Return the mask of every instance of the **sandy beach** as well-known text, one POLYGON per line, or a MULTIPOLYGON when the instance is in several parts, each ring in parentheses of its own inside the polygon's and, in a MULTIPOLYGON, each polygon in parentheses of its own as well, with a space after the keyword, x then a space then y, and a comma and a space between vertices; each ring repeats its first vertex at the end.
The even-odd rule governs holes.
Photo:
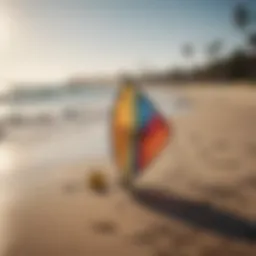
POLYGON ((44 168, 36 173, 32 168, 11 174, 2 173, 0 178, 2 192, 0 204, 1 223, 0 256, 102 256, 129 255, 138 256, 232 256, 237 255, 256 256, 256 90, 249 86, 223 87, 209 86, 205 88, 199 87, 174 89, 190 100, 191 110, 181 115, 170 115, 170 123, 173 133, 169 145, 160 157, 151 165, 146 174, 139 179, 133 192, 124 191, 118 184, 118 174, 114 164, 110 160, 105 158, 89 161, 81 161, 61 167, 44 168), (104 194, 98 194, 86 188, 86 177, 95 169, 103 170, 109 177, 109 191, 104 194))

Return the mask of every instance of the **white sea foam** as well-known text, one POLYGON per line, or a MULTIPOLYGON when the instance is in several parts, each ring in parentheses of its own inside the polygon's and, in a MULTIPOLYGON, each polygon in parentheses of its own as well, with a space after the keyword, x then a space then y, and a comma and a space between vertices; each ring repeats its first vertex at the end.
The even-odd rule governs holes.
MULTIPOLYGON (((5 159, 6 167, 2 166, 2 172, 6 173, 8 168, 13 170, 20 169, 33 169, 50 167, 57 165, 90 159, 99 159, 103 158, 108 159, 111 157, 110 128, 111 112, 116 95, 116 91, 112 89, 106 90, 102 91, 88 91, 75 97, 68 97, 61 99, 53 99, 48 101, 31 103, 23 102, 9 108, 16 111, 25 116, 31 114, 46 113, 56 115, 56 122, 39 126, 28 124, 19 125, 9 130, 7 140, 10 146, 6 147, 4 142, 1 147, 0 156, 5 159), (82 120, 77 119, 72 121, 64 121, 59 118, 63 110, 68 107, 78 109, 84 113, 82 120), (16 159, 19 155, 19 160, 16 159)), ((177 107, 176 103, 178 96, 174 94, 167 94, 159 89, 153 89, 148 91, 148 95, 162 113, 168 118, 177 113, 177 107)))

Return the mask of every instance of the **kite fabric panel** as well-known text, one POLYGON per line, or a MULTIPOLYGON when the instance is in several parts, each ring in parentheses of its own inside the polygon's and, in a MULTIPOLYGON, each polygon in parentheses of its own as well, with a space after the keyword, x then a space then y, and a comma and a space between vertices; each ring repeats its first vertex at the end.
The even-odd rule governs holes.
POLYGON ((122 87, 114 109, 113 124, 113 145, 118 168, 128 176, 135 177, 144 171, 157 155, 161 152, 168 141, 170 133, 168 122, 164 118, 156 109, 151 101, 140 91, 134 86, 129 84, 122 87))

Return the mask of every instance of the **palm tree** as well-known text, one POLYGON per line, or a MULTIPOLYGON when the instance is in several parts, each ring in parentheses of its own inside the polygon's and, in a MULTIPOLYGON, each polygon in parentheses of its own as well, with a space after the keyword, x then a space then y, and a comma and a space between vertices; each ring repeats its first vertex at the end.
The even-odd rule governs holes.
POLYGON ((185 58, 192 58, 192 57, 194 53, 194 48, 192 44, 188 43, 187 43, 183 45, 182 48, 182 53, 185 58))
POLYGON ((249 39, 249 43, 251 50, 252 57, 249 66, 250 64, 250 72, 252 79, 254 79, 255 82, 256 80, 255 68, 256 60, 256 32, 255 32, 251 34, 250 33, 249 39))
POLYGON ((209 60, 209 64, 210 71, 209 75, 212 77, 219 77, 221 74, 221 70, 222 70, 220 62, 218 62, 219 60, 220 54, 222 50, 223 46, 223 41, 219 39, 216 39, 208 44, 206 48, 206 51, 207 57, 209 60))
POLYGON ((207 49, 206 49, 208 57, 209 57, 210 61, 214 61, 214 60, 216 61, 218 59, 223 48, 223 41, 219 39, 212 41, 208 46, 207 44, 207 49))
MULTIPOLYGON (((240 29, 243 33, 245 37, 246 41, 246 45, 248 42, 249 46, 249 52, 251 49, 252 53, 256 53, 256 35, 255 30, 253 33, 249 31, 248 30, 249 26, 254 22, 254 18, 252 13, 249 10, 246 4, 245 3, 241 3, 237 5, 236 6, 234 10, 233 16, 236 27, 240 29)), ((243 68, 248 71, 245 71, 250 73, 250 72, 254 73, 256 71, 250 71, 250 66, 255 64, 250 64, 250 61, 245 61, 244 66, 243 68)))
POLYGON ((252 33, 249 37, 249 44, 251 47, 253 52, 256 53, 256 32, 254 33, 252 33))
POLYGON ((184 57, 185 58, 189 60, 190 60, 191 71, 192 73, 192 61, 191 61, 194 55, 194 51, 195 53, 193 45, 191 43, 187 43, 183 45, 181 49, 181 52, 184 57))
POLYGON ((242 31, 244 33, 246 33, 246 30, 249 25, 251 21, 249 11, 245 3, 240 3, 235 6, 233 16, 234 22, 236 27, 242 31))
POLYGON ((233 18, 235 25, 243 34, 247 43, 249 40, 249 45, 251 45, 251 35, 249 31, 248 30, 249 26, 253 23, 253 19, 252 14, 249 10, 247 5, 245 4, 247 3, 240 3, 235 6, 233 14, 233 18))

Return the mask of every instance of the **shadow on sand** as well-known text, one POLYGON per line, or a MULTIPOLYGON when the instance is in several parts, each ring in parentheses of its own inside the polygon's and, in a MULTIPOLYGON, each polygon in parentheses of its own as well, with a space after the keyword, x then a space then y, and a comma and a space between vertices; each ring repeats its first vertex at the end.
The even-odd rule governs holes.
POLYGON ((145 206, 170 218, 176 218, 198 227, 203 228, 222 235, 227 237, 250 241, 256 241, 256 221, 250 221, 241 218, 234 215, 215 208, 207 204, 200 202, 196 202, 181 198, 159 190, 154 189, 134 189, 131 193, 134 199, 139 203, 145 206))

